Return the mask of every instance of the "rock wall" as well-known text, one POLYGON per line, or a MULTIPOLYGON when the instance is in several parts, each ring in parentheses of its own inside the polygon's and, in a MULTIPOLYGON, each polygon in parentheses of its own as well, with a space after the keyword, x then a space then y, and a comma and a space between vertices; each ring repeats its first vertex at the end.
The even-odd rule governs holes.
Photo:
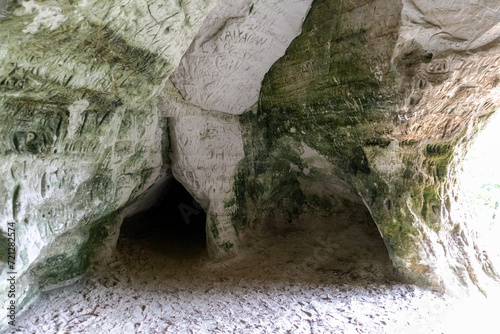
POLYGON ((261 127, 266 127, 271 147, 284 138, 309 145, 340 169, 338 175, 355 187, 371 213, 384 239, 396 270, 399 274, 449 292, 458 287, 477 287, 482 290, 482 284, 488 285, 488 277, 498 279, 497 275, 465 221, 450 215, 451 203, 455 198, 453 170, 459 163, 466 144, 499 106, 498 92, 498 34, 499 4, 491 1, 470 2, 426 1, 381 1, 316 1, 303 27, 303 34, 294 41, 283 58, 274 64, 263 83, 260 100, 261 127))
MULTIPOLYGON (((166 119, 158 114, 157 95, 183 55, 214 3, 209 1, 118 1, 98 1, 9 1, 0 3, 0 8, 6 4, 6 16, 0 20, 0 129, 3 135, 0 147, 0 225, 6 236, 9 222, 15 227, 16 251, 14 270, 9 270, 8 262, 1 262, 0 297, 3 303, 7 303, 7 272, 16 271, 16 307, 21 307, 41 289, 46 289, 82 274, 96 254, 102 251, 104 245, 112 247, 123 216, 151 205, 154 201, 133 204, 160 190, 162 183, 170 176, 166 119)), ((7 251, 8 238, 1 238, 1 252, 7 251)), ((6 308, 2 307, 0 318, 5 319, 6 308)))
POLYGON ((248 0, 236 1, 221 0, 208 17, 183 58, 178 68, 170 78, 186 100, 207 110, 216 110, 233 114, 241 114, 257 102, 262 79, 273 63, 282 56, 292 40, 300 33, 301 26, 312 0, 262 0, 252 1, 248 0))
POLYGON ((244 158, 242 131, 237 117, 223 113, 213 111, 207 112, 198 107, 186 102, 172 85, 167 85, 160 101, 161 108, 168 120, 171 143, 171 166, 173 175, 191 194, 203 208, 207 216, 207 247, 209 254, 214 258, 222 259, 236 254, 238 246, 237 228, 233 223, 233 217, 236 206, 234 190, 234 177, 238 163, 244 158))
MULTIPOLYGON (((17 302, 20 307, 39 291, 80 276, 92 261, 105 261, 113 251, 122 218, 153 205, 166 180, 174 175, 207 211, 208 249, 212 256, 221 258, 237 254, 239 242, 249 230, 305 224, 307 220, 341 211, 371 215, 384 239, 397 273, 440 290, 484 289, 490 278, 498 280, 498 275, 465 218, 449 210, 458 197, 455 173, 470 141, 499 107, 499 35, 500 5, 497 1, 323 0, 310 1, 181 1, 0 1, 0 125, 3 137, 0 147, 0 228, 5 232, 0 241, 1 250, 8 249, 8 223, 16 227, 17 302)), ((6 302, 8 257, 1 256, 0 298, 6 302)))

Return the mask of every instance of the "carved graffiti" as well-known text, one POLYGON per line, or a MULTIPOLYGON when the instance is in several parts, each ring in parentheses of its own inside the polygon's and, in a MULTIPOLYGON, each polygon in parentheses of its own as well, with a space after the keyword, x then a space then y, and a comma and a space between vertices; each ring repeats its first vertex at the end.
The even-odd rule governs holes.
MULTIPOLYGON (((262 79, 274 62, 283 55, 290 42, 300 33, 301 18, 305 16, 310 5, 311 0, 295 3, 291 7, 279 1, 273 1, 269 3, 253 2, 245 0, 236 7, 232 2, 226 0, 219 2, 200 30, 191 47, 184 56, 178 68, 171 77, 172 82, 187 100, 207 110, 218 110, 233 114, 240 114, 253 105, 257 100, 262 79), (271 25, 266 18, 271 15, 274 19, 271 25), (285 21, 287 30, 280 28, 285 21), (253 11, 247 10, 252 5, 253 11)), ((306 66, 303 70, 309 70, 310 66, 306 66)))
POLYGON ((238 122, 226 122, 215 118, 193 117, 180 119, 170 123, 174 141, 174 152, 172 169, 178 172, 173 175, 177 175, 187 188, 201 198, 207 198, 214 207, 220 204, 223 209, 224 196, 231 192, 234 172, 236 165, 243 157, 243 145, 238 122))
POLYGON ((441 60, 434 61, 428 64, 427 68, 426 69, 428 74, 437 74, 448 73, 450 70, 450 65, 448 60, 446 59, 439 59, 441 60))

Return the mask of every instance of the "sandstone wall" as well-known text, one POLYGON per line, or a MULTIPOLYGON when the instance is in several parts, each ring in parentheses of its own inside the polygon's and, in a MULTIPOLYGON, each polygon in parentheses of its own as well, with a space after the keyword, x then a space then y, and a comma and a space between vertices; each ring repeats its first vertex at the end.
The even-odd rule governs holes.
MULTIPOLYGON (((2 136, 0 147, 0 222, 2 231, 7 232, 7 223, 14 223, 16 232, 17 303, 19 308, 41 289, 45 289, 78 276, 86 270, 92 257, 106 244, 111 246, 116 238, 122 216, 154 203, 154 199, 130 209, 130 205, 148 194, 158 192, 169 175, 168 137, 165 118, 158 114, 157 96, 165 81, 177 65, 214 3, 209 1, 118 1, 9 1, 0 3, 0 8, 6 4, 6 16, 0 19, 0 129, 2 136)), ((7 262, 1 262, 0 299, 7 303, 7 262)), ((1 252, 7 251, 7 238, 1 238, 1 252)), ((5 316, 6 308, 2 307, 1 318, 5 316)))
POLYGON ((361 1, 316 1, 303 27, 303 34, 294 41, 283 58, 274 64, 264 81, 261 93, 261 126, 266 127, 271 147, 285 137, 308 144, 340 169, 338 176, 354 186, 370 211, 386 243, 396 271, 402 275, 438 288, 450 288, 486 284, 488 277, 497 277, 474 234, 464 221, 450 215, 451 204, 457 194, 454 187, 455 169, 463 155, 464 147, 490 115, 498 109, 498 38, 499 4, 493 1, 361 1))
MULTIPOLYGON (((207 213, 208 248, 214 258, 235 255, 246 230, 303 223, 304 217, 327 216, 338 210, 367 213, 374 219, 398 274, 444 291, 482 290, 497 274, 466 218, 452 214, 451 205, 461 199, 455 174, 468 145, 499 106, 499 36, 500 4, 493 0, 468 1, 384 0, 323 0, 309 1, 125 1, 81 1, 0 1, 0 191, 0 228, 7 233, 8 222, 15 224, 17 243, 18 302, 20 306, 41 290, 66 282, 85 272, 92 261, 104 261, 112 253, 123 217, 153 205, 167 178, 176 177, 202 205, 207 213)), ((6 300, 7 256, 1 256, 0 299, 6 300)), ((7 250, 8 239, 2 235, 0 247, 7 250)))

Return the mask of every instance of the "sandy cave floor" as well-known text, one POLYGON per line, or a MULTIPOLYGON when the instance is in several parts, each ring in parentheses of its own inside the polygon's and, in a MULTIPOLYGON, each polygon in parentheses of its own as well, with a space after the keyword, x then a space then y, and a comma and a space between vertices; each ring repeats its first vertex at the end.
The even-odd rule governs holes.
MULTIPOLYGON (((116 255, 109 265, 95 267, 83 278, 73 285, 42 293, 18 318, 17 327, 8 329, 9 333, 293 333, 472 333, 453 317, 461 314, 454 301, 411 284, 403 283, 393 276, 385 248, 379 236, 368 231, 362 221, 332 228, 329 224, 305 226, 300 229, 281 230, 278 236, 275 231, 248 237, 237 258, 219 263, 210 261, 199 237, 181 239, 173 233, 166 235, 153 229, 135 238, 122 236, 118 243, 116 255)), ((354 217, 336 217, 346 222, 354 217)), ((468 325, 475 326, 476 321, 472 318, 468 325)), ((487 328, 474 333, 488 333, 487 328)))

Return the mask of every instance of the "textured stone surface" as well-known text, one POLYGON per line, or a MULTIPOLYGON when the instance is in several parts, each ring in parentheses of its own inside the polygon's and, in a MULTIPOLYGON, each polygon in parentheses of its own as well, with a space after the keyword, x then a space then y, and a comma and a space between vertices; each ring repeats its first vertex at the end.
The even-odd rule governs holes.
MULTIPOLYGON (((234 256, 247 231, 255 229, 283 229, 302 225, 333 212, 349 212, 375 221, 397 273, 440 290, 482 289, 498 275, 463 213, 450 210, 462 201, 454 177, 470 142, 499 106, 499 6, 498 1, 315 0, 303 25, 302 21, 310 6, 308 1, 213 2, 209 1, 24 1, 0 1, 0 172, 0 224, 4 232, 9 221, 15 223, 17 236, 18 303, 22 305, 41 289, 45 289, 83 274, 92 259, 104 260, 113 251, 122 218, 153 205, 164 184, 173 174, 207 211, 208 249, 214 257, 234 256), (284 56, 273 65, 262 83, 258 104, 256 99, 261 77, 291 42, 284 56)), ((5 301, 7 264, 1 263, 0 298, 5 301)), ((7 238, 0 238, 1 249, 7 249, 7 238)))
POLYGON ((161 107, 168 119, 171 144, 171 165, 173 176, 190 192, 203 208, 207 216, 207 246, 210 256, 221 258, 236 254, 238 245, 237 231, 232 222, 232 218, 236 209, 236 203, 234 191, 234 177, 237 165, 244 157, 242 133, 237 117, 215 112, 204 112, 198 107, 185 102, 173 86, 167 86, 161 101, 161 107))
POLYGON ((451 1, 403 0, 402 20, 403 24, 399 33, 400 38, 405 42, 413 41, 425 47, 427 51, 435 54, 465 51, 477 51, 482 48, 488 48, 498 41, 500 30, 500 2, 493 0, 485 0, 475 1, 465 0, 451 1))
POLYGON ((400 274, 437 287, 479 286, 488 282, 487 277, 497 277, 474 234, 468 228, 464 219, 451 216, 450 211, 455 195, 453 167, 458 166, 466 144, 493 112, 498 109, 498 34, 495 29, 498 18, 498 6, 494 1, 467 2, 457 4, 445 1, 359 1, 355 2, 317 1, 303 27, 303 34, 292 43, 285 56, 274 65, 264 81, 261 96, 261 126, 266 127, 271 146, 284 137, 308 144, 339 168, 339 176, 355 187, 368 207, 386 243, 395 268, 400 274), (463 42, 460 47, 455 46, 459 39, 463 42))
MULTIPOLYGON (((156 193, 169 174, 168 137, 164 118, 157 113, 157 93, 189 45, 211 7, 211 2, 115 1, 94 1, 22 2, 8 1, 7 14, 0 22, 0 130, 3 134, 0 149, 0 229, 7 231, 7 222, 15 222, 17 242, 16 246, 17 300, 20 307, 42 288, 47 288, 82 274, 95 254, 108 238, 111 248, 122 216, 134 210, 128 207, 149 192, 156 193)), ((0 299, 6 301, 7 267, 4 261, 1 266, 0 299)), ((151 201, 135 206, 136 211, 155 202, 151 201)), ((7 251, 6 239, 2 239, 2 252, 7 251)), ((3 319, 7 308, 2 307, 0 315, 3 319)))
POLYGON ((299 34, 303 20, 309 9, 312 0, 264 0, 252 1, 248 0, 236 1, 225 0, 219 2, 207 18, 171 79, 186 100, 207 110, 216 110, 233 114, 240 114, 257 102, 262 79, 273 63, 283 55, 290 42, 299 34))

